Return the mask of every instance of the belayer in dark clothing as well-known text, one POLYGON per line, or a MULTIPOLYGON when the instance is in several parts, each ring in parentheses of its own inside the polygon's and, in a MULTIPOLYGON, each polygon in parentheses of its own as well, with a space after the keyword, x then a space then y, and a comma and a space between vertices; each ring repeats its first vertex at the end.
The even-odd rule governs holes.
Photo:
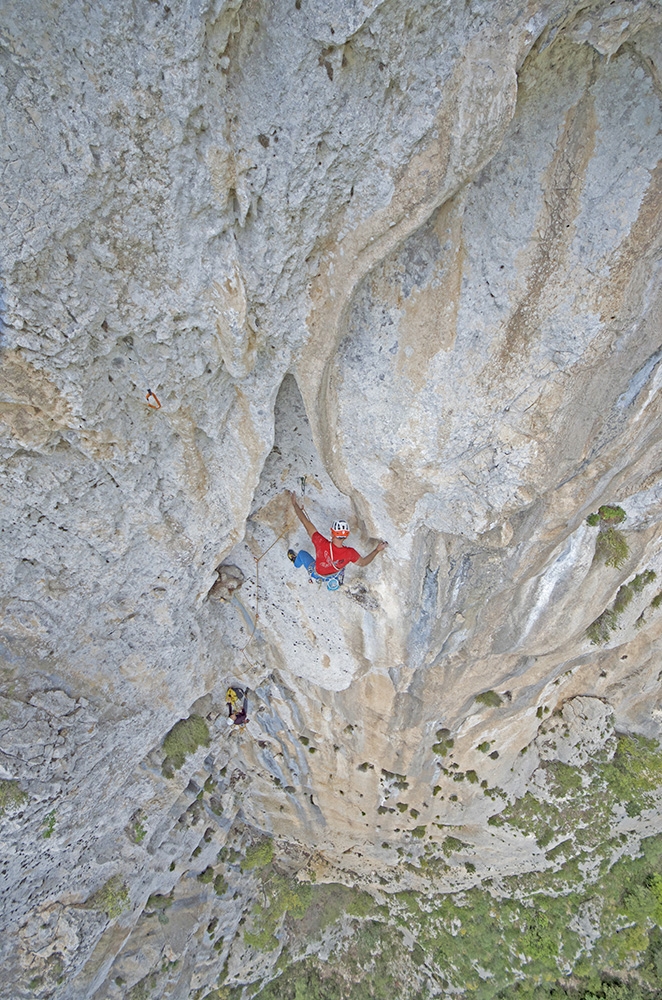
POLYGON ((336 591, 342 583, 345 567, 350 563, 356 563, 360 566, 367 566, 389 543, 381 540, 367 556, 362 557, 358 551, 344 544, 350 533, 349 525, 343 520, 334 520, 331 530, 331 541, 325 538, 308 518, 295 493, 291 492, 292 506, 311 539, 315 548, 315 557, 305 550, 296 553, 293 549, 288 550, 288 556, 297 568, 303 566, 309 573, 311 580, 327 580, 327 589, 336 591))

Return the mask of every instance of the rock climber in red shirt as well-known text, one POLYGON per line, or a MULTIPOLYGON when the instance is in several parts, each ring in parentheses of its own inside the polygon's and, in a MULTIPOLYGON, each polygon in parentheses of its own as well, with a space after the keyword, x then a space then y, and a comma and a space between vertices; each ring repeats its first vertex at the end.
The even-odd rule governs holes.
POLYGON ((354 562, 361 566, 367 566, 379 552, 385 549, 389 543, 381 540, 367 556, 362 557, 358 551, 344 544, 351 531, 345 520, 334 520, 331 530, 332 541, 327 540, 308 518, 295 493, 291 492, 292 506, 311 539, 315 548, 316 558, 302 549, 298 554, 292 549, 288 550, 288 556, 297 568, 304 566, 312 579, 327 580, 327 589, 336 590, 342 584, 345 566, 354 562))

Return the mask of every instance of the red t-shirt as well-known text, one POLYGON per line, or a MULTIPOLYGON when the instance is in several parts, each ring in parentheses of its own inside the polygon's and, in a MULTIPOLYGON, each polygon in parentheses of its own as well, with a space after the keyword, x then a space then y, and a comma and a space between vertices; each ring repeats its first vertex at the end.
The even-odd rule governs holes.
POLYGON ((320 532, 315 532, 312 537, 312 541, 315 547, 316 555, 316 573, 321 576, 333 575, 350 563, 358 561, 362 556, 352 547, 332 545, 320 532))

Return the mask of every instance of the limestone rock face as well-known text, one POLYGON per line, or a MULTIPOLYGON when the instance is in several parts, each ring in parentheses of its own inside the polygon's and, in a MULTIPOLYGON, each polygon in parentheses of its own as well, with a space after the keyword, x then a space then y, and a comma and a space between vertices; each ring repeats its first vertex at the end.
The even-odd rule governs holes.
MULTIPOLYGON (((477 850, 473 874, 459 864, 438 876, 443 889, 545 865, 545 856, 487 828, 490 816, 534 786, 549 761, 581 768, 594 753, 614 754, 614 730, 659 736, 662 548, 661 344, 662 14, 658 3, 560 0, 408 4, 391 0, 209 0, 184 4, 8 0, 0 18, 3 243, 0 267, 0 445, 2 449, 0 794, 4 880, 3 996, 116 997, 152 974, 160 995, 183 998, 218 981, 248 982, 269 969, 272 958, 242 944, 240 921, 258 888, 228 862, 260 831, 272 835, 293 871, 383 887, 427 884, 416 862, 455 829, 477 850), (285 556, 309 544, 287 494, 296 490, 319 531, 345 517, 362 556, 384 538, 390 545, 365 568, 350 566, 339 591, 313 582, 285 556), (176 765, 165 760, 165 734, 192 715, 207 732, 176 765), (224 693, 230 683, 249 688, 249 725, 228 728, 224 693), (620 508, 625 521, 585 518, 606 504, 620 508), (569 736, 548 737, 558 711, 569 736)), ((620 827, 632 836, 660 825, 651 812, 620 827)))

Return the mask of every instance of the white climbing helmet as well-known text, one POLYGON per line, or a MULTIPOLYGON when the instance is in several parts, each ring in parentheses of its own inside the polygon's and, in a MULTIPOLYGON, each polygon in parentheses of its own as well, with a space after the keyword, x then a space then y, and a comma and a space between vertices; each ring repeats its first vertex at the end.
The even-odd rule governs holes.
POLYGON ((344 520, 340 519, 341 520, 335 520, 332 525, 331 531, 333 536, 346 538, 350 533, 350 528, 348 523, 344 520))

